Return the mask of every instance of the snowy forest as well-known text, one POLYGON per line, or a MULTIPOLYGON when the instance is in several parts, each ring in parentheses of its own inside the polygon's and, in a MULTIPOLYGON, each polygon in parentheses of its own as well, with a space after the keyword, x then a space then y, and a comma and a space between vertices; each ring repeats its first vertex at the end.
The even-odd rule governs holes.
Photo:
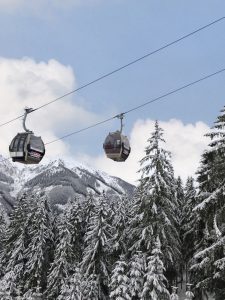
POLYGON ((19 197, 16 205, 8 218, 2 208, 0 212, 0 300, 16 299, 85 300, 104 300, 108 299, 123 300, 161 300, 208 299, 209 294, 216 300, 225 300, 225 200, 225 107, 208 133, 209 145, 203 154, 194 178, 190 177, 183 183, 180 177, 175 178, 171 158, 171 153, 165 150, 166 137, 159 123, 155 121, 155 129, 146 139, 145 155, 140 162, 139 181, 132 198, 125 195, 118 201, 112 200, 104 192, 99 196, 90 193, 86 198, 69 199, 59 214, 49 204, 47 195, 41 191, 33 194, 24 194, 19 197), (177 287, 187 288, 189 289, 183 299, 177 293, 177 287))

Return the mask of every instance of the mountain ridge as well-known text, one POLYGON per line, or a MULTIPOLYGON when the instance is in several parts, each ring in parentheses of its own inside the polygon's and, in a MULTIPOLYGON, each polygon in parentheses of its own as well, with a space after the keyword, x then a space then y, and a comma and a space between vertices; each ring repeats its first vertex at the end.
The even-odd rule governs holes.
POLYGON ((75 161, 67 162, 61 159, 57 159, 44 164, 29 166, 12 163, 1 156, 2 160, 0 163, 0 203, 8 213, 16 202, 16 198, 24 193, 30 194, 42 191, 48 193, 51 205, 59 204, 63 204, 67 203, 68 199, 72 197, 84 197, 89 193, 100 195, 103 191, 114 200, 124 195, 132 196, 134 190, 134 186, 123 180, 117 177, 111 176, 104 172, 95 169, 91 167, 75 161))

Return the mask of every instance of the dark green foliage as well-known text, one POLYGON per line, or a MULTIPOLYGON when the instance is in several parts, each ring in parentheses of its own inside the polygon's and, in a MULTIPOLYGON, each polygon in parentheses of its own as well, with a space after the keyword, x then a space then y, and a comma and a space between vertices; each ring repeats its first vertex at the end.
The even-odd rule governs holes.
MULTIPOLYGON (((0 254, 3 250, 3 242, 5 239, 7 227, 7 217, 6 213, 3 208, 0 207, 0 254)), ((0 270, 0 274, 1 276, 1 272, 0 270)))
POLYGON ((30 208, 31 200, 24 196, 19 199, 18 203, 13 212, 10 218, 11 222, 6 232, 5 238, 3 242, 3 249, 1 253, 1 268, 3 277, 0 280, 7 283, 5 287, 8 291, 10 296, 17 296, 17 291, 20 286, 24 287, 24 275, 26 260, 25 252, 30 240, 30 237, 28 233, 28 225, 31 220, 31 213, 30 208))
POLYGON ((130 281, 128 276, 127 275, 127 263, 124 255, 121 255, 114 265, 111 275, 110 284, 110 299, 114 300, 112 299, 118 300, 116 299, 125 300, 131 300, 131 295, 129 287, 130 281))
POLYGON ((4 289, 9 295, 14 297, 19 295, 19 289, 23 294, 29 291, 44 290, 46 286, 47 271, 48 271, 50 260, 50 254, 53 240, 51 227, 52 225, 52 221, 50 215, 50 211, 47 204, 47 199, 38 195, 27 198, 25 194, 18 202, 11 217, 11 222, 5 236, 4 244, 4 248, 1 254, 1 262, 3 274, 2 273, 1 283, 4 287, 4 289))
POLYGON ((145 276, 145 281, 142 296, 144 300, 152 299, 152 300, 156 299, 169 300, 170 296, 169 292, 166 287, 167 283, 167 279, 166 278, 163 274, 165 270, 163 262, 161 258, 163 257, 160 247, 160 242, 158 238, 159 237, 156 237, 156 241, 154 243, 153 249, 151 254, 147 259, 148 265, 147 263, 147 268, 145 276))
POLYGON ((130 258, 128 267, 129 267, 128 275, 130 282, 130 293, 132 297, 132 299, 137 299, 141 298, 141 295, 143 290, 144 280, 144 276, 146 268, 146 259, 145 255, 143 255, 141 251, 139 251, 136 253, 130 258))
POLYGON ((180 243, 178 229, 178 221, 177 216, 178 204, 176 196, 176 189, 173 169, 170 160, 170 153, 162 148, 161 144, 165 143, 163 136, 163 131, 156 121, 155 125, 155 129, 148 141, 148 145, 145 150, 146 154, 144 158, 141 161, 141 178, 136 191, 130 230, 129 236, 131 245, 130 250, 133 252, 140 250, 149 257, 151 253, 154 241, 156 236, 159 236, 165 267, 171 280, 175 277, 178 270, 180 255, 180 243))
POLYGON ((112 247, 111 252, 112 250, 112 264, 119 259, 120 255, 125 255, 128 253, 127 236, 127 229, 129 220, 128 209, 128 198, 124 196, 124 198, 123 196, 115 209, 112 219, 113 232, 113 236, 111 241, 112 247))
POLYGON ((217 299, 225 292, 225 263, 224 265, 225 254, 225 184, 225 110, 223 109, 217 119, 211 131, 208 135, 212 139, 208 149, 202 156, 201 165, 198 172, 199 192, 198 196, 199 200, 199 204, 194 208, 197 213, 198 227, 197 237, 197 248, 191 266, 193 280, 199 290, 210 290, 214 292, 217 299))
POLYGON ((99 293, 98 295, 99 299, 106 299, 109 293, 108 287, 110 275, 110 258, 111 246, 110 241, 112 238, 111 213, 109 209, 108 199, 106 197, 104 193, 98 200, 96 204, 95 208, 89 220, 88 228, 85 237, 85 246, 81 265, 81 269, 87 281, 90 276, 95 276, 99 286, 99 293))
POLYGON ((25 253, 26 265, 25 263, 24 282, 24 287, 26 291, 31 289, 35 289, 42 292, 46 289, 47 273, 50 266, 51 258, 53 247, 53 217, 50 209, 48 205, 48 200, 46 196, 36 197, 31 205, 31 211, 29 225, 27 230, 29 237, 29 243, 27 246, 25 253))
POLYGON ((188 177, 185 188, 184 193, 184 198, 182 210, 181 227, 182 250, 183 257, 186 273, 188 270, 188 265, 194 253, 196 245, 195 244, 196 236, 197 232, 196 228, 197 220, 197 214, 193 207, 195 207, 197 203, 197 199, 196 190, 194 186, 194 180, 192 177, 188 177))
POLYGON ((80 236, 82 232, 81 229, 81 225, 82 221, 81 216, 81 212, 79 208, 79 204, 76 200, 74 201, 69 201, 64 210, 63 213, 58 216, 57 220, 57 224, 56 245, 54 253, 54 259, 51 265, 48 277, 47 284, 47 289, 46 294, 48 299, 51 299, 60 295, 63 288, 65 291, 65 286, 67 283, 68 279, 75 271, 81 255, 81 250, 82 244, 80 236))

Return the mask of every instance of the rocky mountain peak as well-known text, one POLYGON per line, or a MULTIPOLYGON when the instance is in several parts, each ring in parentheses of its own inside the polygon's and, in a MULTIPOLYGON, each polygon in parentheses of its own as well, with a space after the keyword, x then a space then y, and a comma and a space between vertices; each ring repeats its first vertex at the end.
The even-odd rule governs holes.
POLYGON ((24 166, 5 159, 0 165, 0 203, 5 209, 9 211, 15 202, 17 196, 25 192, 30 194, 40 191, 48 193, 52 204, 65 204, 69 198, 78 197, 85 197, 90 192, 99 195, 104 191, 109 196, 113 199, 120 197, 125 194, 132 195, 134 188, 132 185, 122 180, 122 179, 111 176, 103 172, 75 161, 63 161, 61 158, 44 164, 29 166, 24 166))

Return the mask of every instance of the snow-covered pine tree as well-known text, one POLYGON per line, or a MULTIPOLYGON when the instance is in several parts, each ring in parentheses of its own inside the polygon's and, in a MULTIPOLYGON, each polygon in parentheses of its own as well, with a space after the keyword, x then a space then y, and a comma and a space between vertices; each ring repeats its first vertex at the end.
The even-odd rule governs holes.
POLYGON ((20 299, 21 300, 40 300, 44 299, 44 296, 42 292, 41 291, 42 287, 41 289, 40 282, 37 282, 37 286, 34 288, 32 288, 25 293, 20 299))
MULTIPOLYGON (((67 278, 60 283, 61 287, 58 295, 55 299, 60 300, 66 300, 70 299, 70 294, 71 294, 70 290, 69 277, 67 278)), ((79 298, 78 298, 79 300, 81 299, 79 298)))
POLYGON ((14 271, 10 271, 6 273, 4 277, 1 278, 0 283, 0 299, 9 300, 14 300, 16 296, 18 296, 20 293, 20 287, 18 283, 17 284, 18 278, 14 271))
POLYGON ((174 293, 173 292, 170 296, 170 300, 179 300, 180 299, 178 295, 174 293))
POLYGON ((130 258, 128 268, 129 269, 128 274, 130 284, 129 287, 130 292, 132 299, 141 299, 141 295, 143 290, 144 280, 144 276, 146 268, 146 259, 144 255, 143 255, 141 251, 139 251, 136 253, 130 258))
POLYGON ((114 229, 113 237, 111 242, 112 244, 112 254, 113 264, 119 259, 120 255, 125 254, 127 254, 128 250, 127 235, 127 229, 129 220, 128 207, 128 200, 127 196, 122 196, 118 202, 117 206, 113 215, 112 225, 114 229))
POLYGON ((224 194, 225 188, 225 107, 218 117, 211 131, 208 135, 211 139, 209 147, 202 156, 201 165, 198 173, 199 193, 198 197, 200 202, 195 208, 197 212, 199 229, 198 232, 198 246, 194 256, 192 268, 192 279, 200 292, 197 296, 201 300, 201 290, 212 290, 215 294, 216 299, 225 299, 225 198, 224 194))
POLYGON ((142 294, 143 300, 169 300, 170 296, 169 292, 166 287, 167 280, 165 276, 163 274, 165 270, 163 262, 161 259, 162 255, 160 243, 160 241, 158 237, 156 237, 156 240, 153 247, 152 254, 146 259, 148 260, 147 271, 145 275, 145 281, 143 290, 142 294))
POLYGON ((28 198, 27 195, 23 195, 22 197, 18 199, 17 205, 16 205, 10 218, 10 224, 6 232, 5 238, 3 242, 3 249, 1 253, 1 266, 2 276, 0 282, 0 286, 3 285, 9 296, 14 297, 18 296, 18 288, 24 286, 24 273, 26 260, 25 251, 28 245, 29 241, 28 229, 29 225, 30 217, 30 206, 32 199, 28 198))
POLYGON ((170 153, 162 148, 161 144, 165 143, 163 136, 163 131, 159 126, 157 120, 155 124, 155 129, 148 141, 148 145, 145 149, 146 156, 141 160, 141 179, 136 191, 131 223, 131 228, 129 232, 130 241, 131 245, 130 249, 134 252, 140 250, 148 256, 151 252, 156 236, 160 238, 163 255, 163 258, 167 272, 168 279, 173 280, 178 270, 180 255, 180 242, 177 227, 178 227, 177 212, 178 205, 176 197, 175 181, 174 177, 173 168, 170 161, 170 153))
POLYGON ((78 268, 76 268, 73 274, 69 276, 63 285, 61 289, 60 295, 57 298, 57 300, 82 300, 84 299, 82 293, 82 286, 83 284, 80 269, 78 268))
POLYGON ((178 205, 178 212, 180 215, 180 220, 181 218, 181 214, 183 205, 185 204, 184 191, 183 184, 182 180, 180 176, 177 176, 179 177, 175 180, 176 188, 176 194, 178 205))
POLYGON ((179 234, 181 233, 180 231, 182 219, 182 213, 183 207, 185 204, 184 191, 183 184, 182 180, 180 176, 179 175, 177 179, 175 179, 175 183, 176 195, 178 205, 177 208, 176 212, 177 216, 178 224, 179 224, 178 228, 179 234))
MULTIPOLYGON (((7 223, 6 218, 7 220, 6 214, 3 208, 0 204, 0 279, 4 274, 3 269, 1 265, 1 252, 3 255, 3 243, 5 239, 6 235, 7 223)), ((0 299, 2 299, 1 296, 3 297, 4 293, 5 284, 4 286, 0 287, 0 299), (1 294, 2 292, 2 296, 1 294)))
MULTIPOLYGON (((3 248, 3 241, 5 238, 7 226, 8 224, 7 219, 7 215, 3 207, 0 204, 0 253, 2 252, 3 248)), ((1 275, 1 270, 0 272, 0 277, 1 275)))
POLYGON ((92 193, 88 193, 88 194, 85 198, 82 204, 83 210, 83 226, 85 233, 86 233, 90 218, 92 215, 94 211, 96 204, 96 200, 93 194, 92 193))
POLYGON ((188 267, 189 262, 193 255, 195 250, 195 240, 196 234, 195 229, 197 216, 196 211, 193 210, 197 203, 196 194, 196 190, 194 184, 194 180, 192 177, 188 177, 186 183, 185 187, 184 202, 182 213, 181 232, 182 238, 181 236, 182 242, 182 251, 186 272, 187 272, 189 268, 188 267))
POLYGON ((85 235, 85 246, 82 263, 81 264, 82 274, 83 272, 86 282, 91 275, 96 276, 96 280, 98 284, 98 299, 102 300, 107 299, 109 292, 108 287, 110 276, 110 255, 111 249, 110 241, 112 238, 111 213, 109 207, 108 200, 105 194, 103 193, 96 202, 96 206, 93 213, 90 218, 88 227, 87 231, 85 235))
POLYGON ((86 215, 79 198, 75 198, 75 199, 69 201, 68 204, 65 209, 66 211, 66 219, 68 220, 68 224, 70 224, 71 225, 67 228, 70 230, 71 234, 71 245, 72 249, 73 259, 72 258, 75 268, 77 264, 81 262, 84 244, 85 224, 85 219, 86 215))
MULTIPOLYGON (((195 295, 194 294, 191 290, 191 288, 192 284, 188 283, 186 285, 185 300, 192 300, 193 299, 195 295)), ((207 299, 209 298, 207 297, 206 297, 207 299)))
POLYGON ((180 299, 177 293, 178 287, 172 286, 172 292, 170 296, 170 300, 179 300, 180 299))
MULTIPOLYGON (((57 233, 56 244, 54 254, 54 259, 51 266, 47 279, 47 288, 46 293, 47 299, 56 299, 61 294, 62 288, 66 283, 71 271, 73 270, 73 259, 74 255, 72 249, 72 237, 71 233, 72 229, 72 226, 68 219, 69 214, 66 208, 63 213, 60 214, 57 221, 57 233)), ((70 206, 71 210, 73 208, 70 206)))
POLYGON ((131 300, 131 297, 129 287, 129 279, 127 275, 127 263, 124 255, 121 255, 118 261, 116 262, 112 271, 110 283, 110 299, 111 299, 118 300, 116 299, 125 300, 131 300))
POLYGON ((32 204, 31 215, 29 223, 28 234, 30 238, 29 243, 25 251, 25 256, 26 260, 24 274, 24 292, 29 291, 29 290, 41 293, 45 291, 47 279, 47 273, 49 269, 53 250, 54 235, 53 232, 53 217, 50 209, 48 203, 48 199, 46 195, 37 195, 34 199, 32 204))
MULTIPOLYGON (((178 205, 177 208, 175 212, 177 217, 178 226, 177 228, 180 239, 181 241, 182 239, 182 214, 183 208, 185 204, 184 193, 183 183, 181 178, 179 175, 177 179, 175 179, 176 196, 178 205)), ((179 268, 178 277, 176 281, 183 282, 183 276, 185 268, 185 262, 181 258, 179 268)), ((182 242, 181 244, 181 253, 182 251, 182 242)))
MULTIPOLYGON (((185 300, 192 300, 194 298, 194 294, 190 291, 187 291, 185 294, 186 297, 185 300)), ((222 300, 222 298, 220 299, 222 300)))
POLYGON ((97 279, 95 274, 91 274, 90 276, 86 276, 85 280, 82 281, 82 300, 99 300, 102 298, 99 298, 99 283, 97 279))

